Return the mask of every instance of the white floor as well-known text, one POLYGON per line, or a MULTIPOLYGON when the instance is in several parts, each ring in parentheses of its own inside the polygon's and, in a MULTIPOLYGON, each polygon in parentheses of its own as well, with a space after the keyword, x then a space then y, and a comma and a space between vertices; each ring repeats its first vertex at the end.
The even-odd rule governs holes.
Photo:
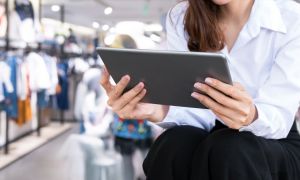
POLYGON ((38 148, 27 155, 4 168, 0 172, 0 180, 63 180, 67 180, 67 163, 62 159, 57 157, 58 152, 67 137, 72 133, 79 133, 79 124, 66 124, 62 127, 59 123, 55 123, 50 126, 41 130, 41 137, 37 140, 38 137, 34 134, 23 139, 19 143, 11 144, 10 149, 11 149, 10 156, 5 157, 1 151, 0 158, 0 165, 4 164, 19 156, 23 156, 22 153, 26 154, 34 148, 38 148), (21 145, 26 148, 16 148, 21 145), (18 149, 23 149, 21 153, 18 149), (69 132, 65 130, 70 129, 69 132))

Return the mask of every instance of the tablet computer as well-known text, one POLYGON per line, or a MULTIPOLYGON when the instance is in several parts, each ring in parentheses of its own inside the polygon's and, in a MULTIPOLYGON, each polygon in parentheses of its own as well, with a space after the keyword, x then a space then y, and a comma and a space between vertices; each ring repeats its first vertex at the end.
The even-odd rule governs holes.
POLYGON ((147 93, 141 102, 148 103, 196 108, 207 108, 197 100, 191 97, 192 92, 198 92, 204 94, 193 87, 196 82, 204 83, 205 78, 209 77, 217 79, 225 83, 232 85, 232 82, 225 55, 213 53, 188 52, 166 51, 142 50, 129 49, 109 48, 98 47, 97 51, 104 63, 107 69, 116 83, 120 81, 123 76, 128 75, 130 76, 131 80, 123 93, 127 92, 140 82, 144 82, 147 93))

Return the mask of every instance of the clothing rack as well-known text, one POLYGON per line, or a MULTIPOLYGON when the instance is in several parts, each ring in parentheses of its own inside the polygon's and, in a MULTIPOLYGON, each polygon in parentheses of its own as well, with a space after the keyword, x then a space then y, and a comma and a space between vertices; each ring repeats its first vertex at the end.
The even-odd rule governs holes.
MULTIPOLYGON (((9 10, 9 0, 6 0, 5 3, 6 12, 7 22, 7 30, 5 40, 6 41, 5 50, 7 52, 10 50, 17 50, 22 48, 20 48, 10 47, 10 41, 11 41, 9 37, 9 16, 10 15, 9 10)), ((5 143, 4 152, 5 154, 9 154, 9 143, 10 145, 9 136, 9 122, 10 118, 8 113, 6 110, 6 122, 5 143)), ((40 108, 38 108, 38 126, 36 131, 37 131, 38 136, 40 136, 41 120, 41 115, 40 108)), ((37 49, 29 48, 29 46, 27 43, 26 50, 36 51, 38 51, 42 50, 42 43, 39 43, 37 49)), ((41 18, 41 0, 39 0, 39 18, 41 18)), ((19 139, 21 137, 18 137, 15 139, 19 139)))
MULTIPOLYGON (((64 5, 61 5, 60 8, 61 9, 60 13, 60 17, 62 25, 64 24, 65 18, 65 9, 64 5)), ((61 110, 60 113, 60 120, 62 126, 64 123, 64 110, 61 110)), ((61 48, 61 54, 63 58, 65 56, 64 51, 64 45, 62 45, 61 48)))
MULTIPOLYGON (((3 48, 3 50, 7 51, 12 50, 17 50, 22 49, 25 51, 42 51, 43 49, 43 43, 38 43, 38 47, 36 48, 32 48, 28 45, 24 48, 11 47, 10 45, 10 41, 14 41, 9 38, 9 4, 8 0, 6 0, 5 3, 6 10, 7 24, 7 31, 5 39, 6 43, 5 47, 1 47, 0 46, 0 50, 3 48)), ((6 127, 5 148, 5 154, 9 154, 9 144, 11 143, 9 140, 9 120, 10 118, 8 113, 6 111, 6 127)), ((38 112, 37 116, 37 120, 38 126, 37 124, 37 129, 32 132, 36 131, 38 136, 42 135, 40 131, 41 127, 41 119, 42 113, 40 108, 38 108, 37 111, 38 112)), ((69 57, 73 57, 76 55, 65 53, 64 52, 64 45, 61 45, 60 49, 60 53, 59 53, 62 60, 69 57)), ((65 19, 65 9, 64 5, 61 5, 60 17, 62 24, 64 23, 65 19)), ((39 19, 41 22, 42 14, 42 5, 41 0, 39 0, 39 12, 38 10, 39 15, 39 19)), ((61 110, 60 115, 60 121, 63 126, 64 123, 64 112, 65 111, 61 110)), ((50 53, 51 51, 52 53, 55 48, 54 44, 50 46, 52 47, 44 50, 49 50, 50 48, 50 53)), ((19 139, 25 135, 21 135, 23 136, 18 137, 11 141, 15 141, 17 139, 19 139)))
MULTIPOLYGON (((5 154, 8 154, 9 152, 9 131, 8 133, 9 129, 9 116, 7 110, 6 113, 6 127, 5 144, 5 154)), ((6 9, 7 25, 6 42, 6 51, 10 50, 9 49, 9 4, 8 0, 6 0, 5 5, 6 9)))

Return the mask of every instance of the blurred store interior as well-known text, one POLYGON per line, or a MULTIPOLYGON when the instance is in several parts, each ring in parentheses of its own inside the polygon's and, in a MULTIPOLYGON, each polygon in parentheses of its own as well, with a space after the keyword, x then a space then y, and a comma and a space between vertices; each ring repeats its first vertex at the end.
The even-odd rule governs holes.
POLYGON ((0 0, 0 154, 0 180, 31 180, 35 179, 52 180, 107 180, 122 180, 145 179, 142 168, 142 162, 153 141, 164 130, 143 120, 128 121, 118 118, 106 104, 107 98, 98 81, 102 74, 102 61, 95 51, 95 47, 108 47, 166 50, 166 41, 165 22, 168 10, 180 0, 0 0))
POLYGON ((144 120, 127 121, 117 117, 107 105, 107 96, 103 89, 98 82, 103 72, 102 68, 103 62, 95 51, 96 47, 132 48, 143 49, 166 50, 167 46, 166 39, 165 23, 168 10, 181 0, 0 0, 0 180, 141 180, 145 179, 142 167, 142 162, 154 140, 163 132, 161 128, 144 120))

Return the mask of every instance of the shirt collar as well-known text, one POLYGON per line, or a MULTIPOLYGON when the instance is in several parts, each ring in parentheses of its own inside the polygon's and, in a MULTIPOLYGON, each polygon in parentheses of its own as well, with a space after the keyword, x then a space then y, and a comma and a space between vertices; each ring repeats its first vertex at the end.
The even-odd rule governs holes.
POLYGON ((281 13, 275 1, 273 0, 255 0, 249 20, 248 24, 248 28, 253 38, 259 34, 260 30, 261 27, 280 32, 285 33, 287 33, 287 31, 281 15, 281 13))

